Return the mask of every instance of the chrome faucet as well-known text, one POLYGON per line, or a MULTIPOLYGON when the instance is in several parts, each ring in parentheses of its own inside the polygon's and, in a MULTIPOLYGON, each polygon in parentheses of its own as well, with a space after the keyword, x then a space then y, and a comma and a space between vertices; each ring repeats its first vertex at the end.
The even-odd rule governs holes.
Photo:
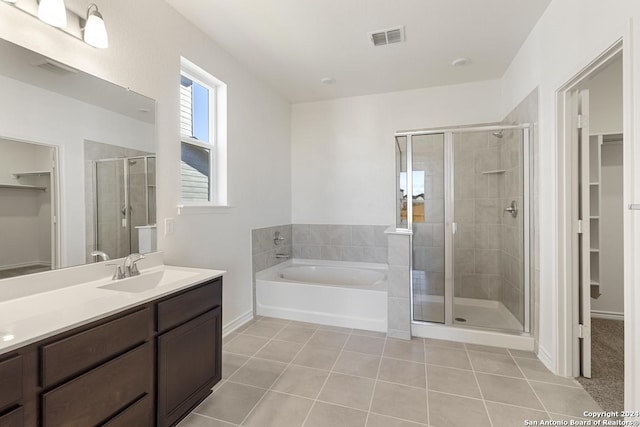
POLYGON ((140 274, 140 272, 137 267, 137 262, 145 258, 145 256, 138 253, 132 253, 126 257, 123 265, 124 269, 124 277, 131 277, 136 276, 140 274))
POLYGON ((110 258, 108 254, 102 251, 98 250, 93 250, 90 255, 93 257, 99 257, 101 261, 106 261, 110 260, 110 258))

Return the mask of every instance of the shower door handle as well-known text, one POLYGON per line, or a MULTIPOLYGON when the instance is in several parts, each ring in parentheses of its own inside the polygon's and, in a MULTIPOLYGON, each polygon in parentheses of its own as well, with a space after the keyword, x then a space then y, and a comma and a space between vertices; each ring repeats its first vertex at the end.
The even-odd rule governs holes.
POLYGON ((629 207, 628 205, 629 210, 640 210, 640 204, 629 204, 629 207))
POLYGON ((452 222, 452 233, 454 236, 457 232, 457 224, 456 222, 452 222))

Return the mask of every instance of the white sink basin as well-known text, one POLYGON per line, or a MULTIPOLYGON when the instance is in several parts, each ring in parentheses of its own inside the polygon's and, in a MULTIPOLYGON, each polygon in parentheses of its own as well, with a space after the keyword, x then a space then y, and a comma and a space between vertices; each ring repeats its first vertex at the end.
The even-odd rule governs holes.
POLYGON ((165 270, 147 273, 142 273, 141 275, 116 281, 104 286, 99 286, 100 289, 103 289, 128 293, 139 293, 158 288, 198 275, 198 273, 172 269, 163 269, 165 270))

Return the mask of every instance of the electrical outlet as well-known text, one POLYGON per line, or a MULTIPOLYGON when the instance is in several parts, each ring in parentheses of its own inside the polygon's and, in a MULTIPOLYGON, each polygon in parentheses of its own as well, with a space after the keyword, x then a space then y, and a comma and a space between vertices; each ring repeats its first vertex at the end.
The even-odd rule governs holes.
POLYGON ((172 235, 174 232, 174 219, 172 218, 165 218, 164 222, 165 228, 164 226, 165 231, 164 234, 165 236, 170 235, 172 235))

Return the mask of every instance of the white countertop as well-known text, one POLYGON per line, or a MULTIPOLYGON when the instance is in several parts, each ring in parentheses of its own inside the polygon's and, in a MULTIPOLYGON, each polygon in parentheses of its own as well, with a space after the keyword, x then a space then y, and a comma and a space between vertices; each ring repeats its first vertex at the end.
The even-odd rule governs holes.
MULTIPOLYGON (((141 270, 141 277, 150 275, 161 276, 171 270, 172 276, 178 279, 135 293, 100 288, 124 281, 112 281, 110 277, 102 277, 82 283, 74 283, 35 293, 24 292, 24 296, 3 298, 3 286, 9 292, 12 284, 7 279, 0 282, 0 355, 24 346, 123 311, 138 305, 163 297, 175 292, 223 275, 225 271, 171 266, 157 264, 141 270)), ((31 276, 36 289, 43 287, 36 281, 47 280, 47 276, 54 278, 55 271, 31 276)), ((73 274, 73 269, 60 270, 59 274, 73 274)), ((24 283, 26 278, 20 278, 20 282, 24 283)), ((78 269, 91 267, 83 266, 78 269)))

